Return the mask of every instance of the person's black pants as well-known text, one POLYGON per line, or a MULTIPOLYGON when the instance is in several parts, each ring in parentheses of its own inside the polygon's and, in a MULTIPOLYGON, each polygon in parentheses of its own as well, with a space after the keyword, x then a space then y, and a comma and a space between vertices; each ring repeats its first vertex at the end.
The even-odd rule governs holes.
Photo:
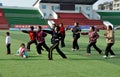
POLYGON ((7 49, 7 54, 11 54, 11 52, 10 45, 12 44, 8 44, 6 45, 7 49))
POLYGON ((59 56, 60 54, 62 58, 67 58, 65 54, 60 50, 59 46, 59 42, 58 42, 54 44, 50 47, 50 49, 48 55, 49 60, 52 60, 53 59, 52 55, 53 49, 56 49, 59 54, 59 56))
POLYGON ((30 50, 30 45, 34 43, 36 45, 37 45, 37 41, 36 40, 32 40, 28 42, 27 45, 27 49, 30 50))
POLYGON ((92 42, 88 44, 87 49, 87 53, 91 53, 91 46, 93 46, 99 53, 100 55, 102 51, 103 50, 101 50, 96 46, 96 42, 92 42))
POLYGON ((48 51, 49 51, 49 47, 47 46, 45 42, 41 43, 38 43, 36 47, 37 49, 38 54, 39 54, 43 53, 40 51, 42 50, 41 47, 42 46, 48 51))
POLYGON ((64 43, 65 36, 62 36, 61 41, 61 47, 65 47, 65 41, 64 43))
POLYGON ((78 44, 78 40, 79 38, 74 37, 73 42, 73 49, 77 49, 78 51, 79 47, 78 44))
POLYGON ((105 54, 107 57, 110 52, 111 55, 115 55, 111 48, 114 44, 112 43, 108 43, 106 47, 105 54))

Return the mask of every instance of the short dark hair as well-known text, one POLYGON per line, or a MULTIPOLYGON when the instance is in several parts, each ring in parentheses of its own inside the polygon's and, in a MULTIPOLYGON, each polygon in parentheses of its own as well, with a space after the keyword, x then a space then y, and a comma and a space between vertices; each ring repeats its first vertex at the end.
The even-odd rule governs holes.
POLYGON ((112 30, 112 26, 110 25, 108 26, 110 30, 112 30))
POLYGON ((62 25, 63 27, 63 23, 59 23, 62 25))
POLYGON ((20 46, 25 46, 24 42, 23 44, 22 42, 20 46))
POLYGON ((5 32, 7 33, 5 34, 9 36, 11 34, 9 32, 5 32))
POLYGON ((35 28, 32 26, 29 28, 32 30, 35 28))
POLYGON ((95 27, 93 26, 91 26, 92 30, 95 31, 95 27))
POLYGON ((60 27, 58 26, 53 27, 58 29, 56 30, 59 31, 60 31, 60 27))
POLYGON ((42 29, 42 27, 40 26, 37 27, 40 29, 42 29))
POLYGON ((77 22, 75 22, 78 27, 79 25, 79 23, 77 22))

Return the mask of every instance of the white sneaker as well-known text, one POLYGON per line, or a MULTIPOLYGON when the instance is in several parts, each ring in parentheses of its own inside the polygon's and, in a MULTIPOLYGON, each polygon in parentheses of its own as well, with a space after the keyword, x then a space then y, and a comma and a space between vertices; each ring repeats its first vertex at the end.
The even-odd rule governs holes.
POLYGON ((105 58, 105 59, 109 57, 105 55, 102 57, 105 58))
POLYGON ((109 56, 112 58, 117 57, 114 55, 109 56))
POLYGON ((23 58, 27 58, 24 54, 23 57, 23 58))
POLYGON ((74 47, 73 49, 72 47, 72 51, 75 51, 74 47))

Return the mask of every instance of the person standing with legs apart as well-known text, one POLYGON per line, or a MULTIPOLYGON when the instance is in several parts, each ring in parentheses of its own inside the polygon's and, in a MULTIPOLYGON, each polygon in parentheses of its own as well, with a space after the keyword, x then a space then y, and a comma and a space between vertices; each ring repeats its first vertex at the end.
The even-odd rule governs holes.
POLYGON ((32 25, 30 28, 30 31, 22 30, 22 32, 30 34, 29 35, 30 40, 27 44, 27 48, 29 52, 30 50, 30 45, 34 43, 36 45, 37 45, 36 36, 36 32, 34 31, 34 27, 32 25))
POLYGON ((45 31, 48 33, 52 35, 52 46, 51 46, 48 54, 48 58, 49 60, 53 60, 53 56, 52 55, 53 49, 56 49, 59 54, 60 54, 62 58, 67 58, 65 54, 60 50, 59 46, 59 42, 61 39, 61 33, 58 31, 60 30, 59 26, 55 26, 54 29, 55 30, 49 31, 45 31))
POLYGON ((65 41, 64 43, 65 35, 65 29, 62 22, 61 24, 60 22, 59 28, 60 26, 60 33, 62 34, 61 43, 61 47, 65 47, 65 41))
POLYGON ((40 26, 38 26, 38 30, 36 34, 36 38, 38 43, 36 47, 37 49, 38 54, 41 54, 41 46, 42 46, 48 51, 49 51, 49 47, 47 46, 45 42, 45 37, 48 35, 46 33, 42 31, 42 27, 40 26))
POLYGON ((112 55, 109 57, 115 57, 115 53, 111 50, 113 49, 111 49, 115 42, 114 33, 113 29, 112 31, 112 26, 108 25, 110 26, 107 26, 107 30, 105 34, 104 35, 106 39, 107 45, 105 51, 105 56, 102 57, 107 58, 109 53, 112 55))
POLYGON ((81 30, 79 26, 79 23, 75 22, 74 25, 76 26, 72 29, 73 35, 73 39, 72 50, 79 50, 78 39, 80 38, 80 34, 81 30))
POLYGON ((89 32, 81 32, 82 35, 88 35, 89 39, 89 43, 87 47, 87 55, 91 55, 91 47, 93 46, 98 52, 100 55, 102 52, 103 51, 99 49, 96 45, 97 40, 99 37, 99 36, 94 26, 91 26, 89 32))
POLYGON ((11 44, 11 40, 10 33, 8 32, 6 32, 6 44, 7 50, 7 54, 11 54, 11 49, 10 48, 11 44))

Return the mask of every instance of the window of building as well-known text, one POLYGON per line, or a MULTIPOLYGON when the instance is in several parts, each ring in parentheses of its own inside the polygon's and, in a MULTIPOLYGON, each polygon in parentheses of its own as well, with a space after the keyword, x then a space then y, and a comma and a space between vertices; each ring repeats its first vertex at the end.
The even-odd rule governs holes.
POLYGON ((90 14, 87 14, 88 17, 90 17, 90 14))
POLYGON ((75 11, 78 11, 78 7, 75 7, 75 11))
POLYGON ((51 7, 54 12, 54 6, 51 6, 51 7))
POLYGON ((42 9, 46 9, 46 5, 42 5, 42 9))
POLYGON ((90 7, 88 5, 86 8, 87 11, 90 11, 90 7))
POLYGON ((45 13, 43 13, 46 18, 47 14, 45 13))
POLYGON ((61 8, 59 6, 55 6, 54 8, 55 10, 59 10, 61 8))
POLYGON ((114 7, 116 7, 116 4, 114 4, 114 7))
POLYGON ((0 6, 2 6, 2 3, 0 3, 0 6))
POLYGON ((117 7, 119 7, 119 4, 117 4, 117 7))

